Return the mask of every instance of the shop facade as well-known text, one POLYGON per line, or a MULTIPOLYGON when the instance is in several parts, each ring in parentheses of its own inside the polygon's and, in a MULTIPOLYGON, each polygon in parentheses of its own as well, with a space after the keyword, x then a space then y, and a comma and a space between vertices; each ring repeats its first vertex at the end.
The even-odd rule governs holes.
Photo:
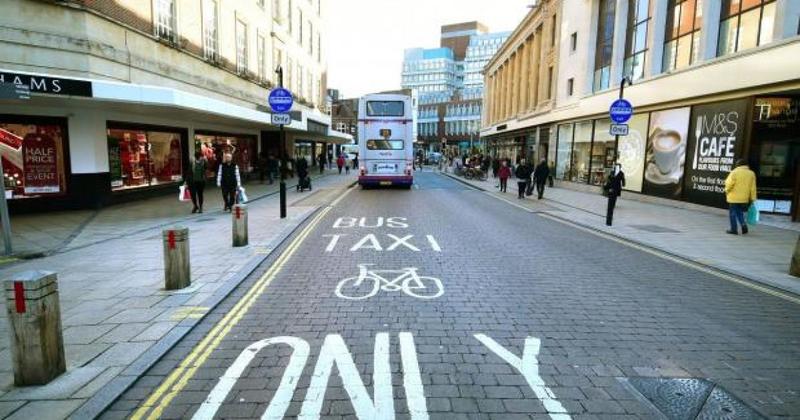
POLYGON ((610 120, 606 117, 581 119, 553 124, 556 147, 550 149, 549 160, 555 162, 555 178, 562 181, 597 186, 603 185, 615 162, 620 164, 626 176, 625 191, 719 208, 726 208, 724 181, 738 159, 745 159, 757 174, 759 199, 757 203, 761 211, 792 216, 793 221, 798 219, 800 184, 798 165, 800 158, 800 120, 798 116, 800 97, 797 93, 787 92, 705 102, 675 107, 654 107, 650 110, 637 112, 629 122, 629 135, 619 137, 618 143, 609 133, 610 120))
POLYGON ((107 82, 8 72, 0 72, 5 81, 31 87, 30 99, 0 99, 0 155, 2 159, 5 194, 11 211, 17 213, 63 209, 96 208, 115 203, 175 192, 184 179, 197 150, 209 161, 207 176, 213 186, 216 169, 225 153, 231 153, 245 180, 258 178, 258 157, 261 152, 278 157, 283 149, 292 159, 296 141, 307 138, 320 148, 329 143, 350 142, 349 136, 322 132, 319 126, 312 134, 306 130, 307 115, 302 111, 285 131, 285 148, 281 147, 278 127, 269 125, 269 114, 255 110, 192 95, 170 89, 136 86, 132 98, 128 98, 132 85, 107 82))

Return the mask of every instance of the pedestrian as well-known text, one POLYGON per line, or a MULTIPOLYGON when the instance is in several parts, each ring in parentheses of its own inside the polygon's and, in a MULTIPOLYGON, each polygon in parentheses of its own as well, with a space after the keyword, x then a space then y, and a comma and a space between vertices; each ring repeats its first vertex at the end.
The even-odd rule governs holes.
POLYGON ((741 230, 743 235, 748 233, 748 227, 745 220, 745 214, 750 206, 756 201, 757 197, 756 175, 749 167, 747 163, 744 159, 739 159, 736 163, 736 167, 730 172, 725 181, 725 186, 726 200, 729 206, 730 229, 726 231, 729 234, 738 235, 737 222, 741 226, 741 230))
POLYGON ((231 211, 235 201, 236 194, 241 185, 241 179, 238 165, 232 162, 232 155, 229 153, 224 153, 222 162, 217 172, 217 186, 221 188, 224 202, 224 211, 231 211))
POLYGON ((358 170, 359 161, 358 157, 359 159, 358 153, 355 153, 353 158, 352 161, 352 169, 354 170, 358 170))
POLYGON ((500 186, 500 191, 503 193, 507 192, 507 183, 508 179, 511 175, 511 169, 504 160, 501 165, 497 172, 497 176, 499 176, 500 186))
POLYGON ((346 163, 345 160, 344 154, 340 154, 336 161, 338 170, 338 173, 341 174, 342 172, 342 170, 346 163))
POLYGON ((529 165, 527 165, 524 158, 520 158, 519 163, 515 170, 515 175, 517 179, 518 187, 518 199, 524 199, 526 190, 528 185, 530 181, 531 171, 529 165))
POLYGON ((205 178, 208 162, 200 150, 197 150, 192 165, 187 185, 190 191, 193 205, 192 213, 203 213, 205 178))
POLYGON ((319 172, 321 174, 325 173, 324 172, 325 164, 325 155, 324 153, 320 153, 318 156, 319 172))
POLYGON ((617 199, 621 195, 622 189, 625 185, 625 177, 620 163, 615 164, 611 174, 608 177, 603 188, 604 188, 608 197, 606 220, 606 226, 612 226, 613 218, 613 214, 617 199))
POLYGON ((267 155, 267 176, 269 184, 271 185, 274 183, 274 179, 277 175, 279 171, 278 164, 278 160, 274 158, 275 157, 271 155, 267 155))
MULTIPOLYGON (((554 186, 554 178, 552 170, 551 170, 548 175, 548 183, 550 188, 553 188, 554 186)), ((550 161, 549 166, 550 169, 555 168, 555 163, 552 161, 550 161)))
POLYGON ((305 157, 300 156, 296 160, 295 166, 296 170, 298 179, 297 191, 301 191, 304 189, 303 186, 306 185, 306 179, 309 175, 308 168, 308 162, 305 157))
POLYGON ((496 157, 492 160, 492 168, 493 178, 497 178, 498 176, 498 172, 501 166, 500 160, 496 157))
POLYGON ((257 168, 259 172, 259 180, 262 185, 268 176, 269 167, 268 160, 266 152, 261 152, 258 159, 256 163, 257 168))
POLYGON ((546 159, 541 159, 539 165, 535 168, 533 176, 537 191, 538 195, 538 199, 542 200, 545 188, 545 184, 549 176, 550 172, 546 159))

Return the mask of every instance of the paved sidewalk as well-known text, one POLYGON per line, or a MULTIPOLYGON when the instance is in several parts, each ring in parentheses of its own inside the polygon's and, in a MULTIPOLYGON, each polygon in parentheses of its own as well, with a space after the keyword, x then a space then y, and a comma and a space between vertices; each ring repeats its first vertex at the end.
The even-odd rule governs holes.
POLYGON ((798 231, 762 224, 751 228, 749 235, 733 236, 725 233, 729 222, 727 214, 700 211, 643 202, 627 198, 633 193, 624 193, 618 201, 614 216, 614 227, 605 226, 605 218, 607 199, 601 195, 577 191, 560 187, 546 189, 543 200, 537 200, 534 195, 523 200, 517 200, 516 181, 509 179, 508 193, 502 194, 495 186, 498 182, 491 178, 485 181, 468 180, 448 173, 446 175, 467 183, 514 204, 520 204, 538 213, 545 214, 651 247, 694 262, 800 295, 800 279, 788 274, 789 265, 798 236, 798 231))
MULTIPOLYGON (((292 182, 288 197, 288 218, 280 221, 277 194, 254 200, 276 190, 277 184, 272 187, 250 186, 248 190, 251 201, 248 205, 250 247, 231 248, 231 214, 219 212, 221 201, 213 189, 209 195, 206 214, 190 215, 191 205, 180 203, 172 196, 111 207, 96 214, 88 223, 80 222, 78 216, 61 219, 61 215, 37 215, 42 223, 64 226, 63 233, 72 230, 70 241, 48 257, 8 264, 0 269, 0 278, 7 278, 14 273, 34 269, 57 271, 58 275, 64 340, 68 372, 46 386, 14 388, 6 310, 0 307, 0 418, 29 419, 64 418, 71 414, 77 418, 88 416, 103 403, 121 391, 176 342, 226 294, 240 282, 286 237, 321 205, 329 203, 354 181, 355 177, 333 175, 320 178, 316 175, 312 192, 297 193, 292 182), (168 292, 163 289, 162 226, 180 224, 190 229, 192 286, 184 290, 168 292)), ((43 243, 54 244, 64 240, 53 234, 53 240, 43 243)))
MULTIPOLYGON (((178 220, 186 218, 190 213, 192 206, 191 202, 177 202, 177 187, 172 194, 115 205, 98 210, 64 211, 34 214, 12 215, 11 219, 14 254, 23 256, 27 255, 50 254, 83 246, 178 220)), ((205 192, 204 214, 220 213, 223 206, 220 190, 210 181, 205 192)), ((244 184, 250 201, 278 192, 279 183, 261 183, 256 180, 244 184)), ((315 169, 311 175, 313 180, 336 173, 329 170, 322 176, 315 169)), ((289 178, 286 185, 291 189, 295 188, 296 178, 289 178)))

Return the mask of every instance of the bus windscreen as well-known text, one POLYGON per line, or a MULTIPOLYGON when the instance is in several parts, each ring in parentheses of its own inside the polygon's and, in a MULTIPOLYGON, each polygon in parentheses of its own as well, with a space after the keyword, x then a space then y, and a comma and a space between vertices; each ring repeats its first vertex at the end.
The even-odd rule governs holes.
POLYGON ((368 150, 404 150, 404 140, 367 140, 366 146, 368 150))
POLYGON ((386 117, 400 117, 404 116, 404 105, 403 101, 367 101, 367 116, 386 117))

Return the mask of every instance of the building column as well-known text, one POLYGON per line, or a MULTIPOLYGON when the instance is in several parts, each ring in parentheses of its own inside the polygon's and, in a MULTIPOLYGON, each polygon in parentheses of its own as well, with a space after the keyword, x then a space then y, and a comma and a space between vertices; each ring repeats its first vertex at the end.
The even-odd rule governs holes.
POLYGON ((717 56, 717 50, 719 34, 721 10, 721 2, 717 1, 704 1, 702 8, 702 13, 703 17, 700 41, 700 50, 698 56, 701 62, 713 59, 717 56))
POLYGON ((512 76, 511 62, 507 61, 504 65, 504 89, 505 93, 504 102, 504 114, 503 119, 508 119, 511 115, 512 111, 511 106, 512 86, 511 88, 512 76))
POLYGON ((536 110, 540 101, 539 100, 539 95, 541 83, 540 78, 542 64, 541 55, 541 48, 542 36, 541 31, 536 31, 534 36, 532 39, 532 47, 530 56, 531 80, 530 96, 531 106, 531 110, 536 110))
POLYGON ((587 62, 585 78, 587 82, 584 86, 584 92, 580 92, 581 96, 590 94, 593 92, 594 84, 594 70, 595 66, 598 30, 599 10, 599 0, 591 0, 591 4, 587 6, 591 8, 591 19, 588 26, 587 43, 587 62))
POLYGON ((518 51, 514 53, 512 61, 512 90, 513 88, 512 97, 512 117, 516 117, 519 113, 519 109, 518 105, 520 94, 520 79, 521 75, 520 68, 520 61, 521 57, 518 51))
POLYGON ((505 87, 505 66, 498 67, 498 74, 499 74, 497 95, 498 99, 498 112, 497 121, 503 120, 505 117, 506 92, 505 87))
POLYGON ((529 55, 530 50, 529 41, 527 38, 521 45, 519 51, 521 56, 522 64, 520 74, 521 78, 519 108, 521 113, 526 113, 529 108, 529 69, 530 59, 529 55))
POLYGON ((616 3, 613 41, 612 54, 612 59, 610 73, 610 86, 616 86, 621 80, 624 75, 624 64, 628 19, 628 0, 617 0, 616 3))
MULTIPOLYGON (((668 0, 653 0, 653 14, 651 18, 650 31, 648 38, 648 51, 645 55, 645 78, 662 73, 664 47, 666 36, 666 26, 668 11, 668 0)), ((707 32, 704 28, 702 32, 707 32)), ((707 4, 712 2, 703 2, 707 4)))
POLYGON ((774 41, 785 39, 797 35, 800 30, 798 27, 798 23, 800 20, 800 3, 796 0, 777 0, 776 5, 776 17, 774 25, 773 38, 774 41))

